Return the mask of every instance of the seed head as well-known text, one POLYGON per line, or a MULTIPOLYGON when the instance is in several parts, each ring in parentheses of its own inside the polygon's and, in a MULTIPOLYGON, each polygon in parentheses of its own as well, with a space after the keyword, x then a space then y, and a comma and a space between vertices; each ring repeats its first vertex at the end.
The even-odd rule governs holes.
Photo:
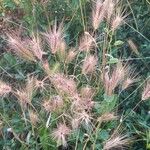
POLYGON ((36 78, 34 78, 35 85, 34 86, 36 87, 34 87, 37 91, 37 89, 44 90, 47 88, 45 87, 50 85, 44 81, 49 78, 46 76, 44 79, 40 80, 36 78))
POLYGON ((29 111, 29 115, 31 123, 35 126, 39 120, 39 119, 36 113, 32 111, 29 111))
POLYGON ((77 52, 73 49, 71 49, 68 53, 66 60, 66 63, 71 63, 69 62, 73 61, 77 54, 77 52))
POLYGON ((55 23, 52 29, 48 30, 50 31, 46 33, 44 33, 44 35, 49 46, 51 50, 51 53, 54 54, 58 51, 63 52, 65 51, 66 47, 65 41, 64 40, 64 36, 63 32, 62 23, 57 27, 57 24, 55 20, 55 23))
POLYGON ((128 66, 124 66, 120 63, 122 62, 118 62, 116 66, 112 72, 111 74, 110 71, 111 70, 107 70, 105 73, 104 78, 104 85, 106 94, 110 96, 113 94, 115 88, 122 82, 125 77, 126 73, 127 75, 128 70, 128 66))
POLYGON ((47 60, 42 62, 43 68, 46 74, 49 76, 51 75, 51 70, 49 64, 49 62, 47 60))
POLYGON ((113 0, 109 0, 109 1, 106 11, 106 19, 109 24, 114 10, 115 4, 113 0))
POLYGON ((2 81, 0 79, 0 96, 4 96, 10 93, 12 90, 11 86, 10 86, 2 81))
POLYGON ((139 55, 139 52, 136 44, 130 39, 126 42, 128 42, 129 46, 133 52, 137 55, 139 55))
POLYGON ((87 32, 85 32, 83 36, 81 38, 79 44, 79 50, 82 51, 89 52, 95 45, 95 39, 87 32))
POLYGON ((31 49, 33 53, 38 59, 38 60, 42 61, 42 58, 45 53, 46 55, 46 53, 42 51, 42 43, 40 38, 39 37, 39 36, 32 35, 34 36, 32 36, 31 45, 31 49))
POLYGON ((89 55, 91 56, 86 57, 84 60, 82 68, 82 73, 86 75, 87 74, 93 73, 97 64, 97 58, 95 56, 89 55))
POLYGON ((59 124, 57 128, 53 131, 52 135, 54 139, 55 141, 56 139, 57 145, 58 146, 63 145, 65 148, 67 146, 67 142, 66 139, 68 135, 69 135, 71 131, 70 128, 69 128, 64 124, 59 124))
POLYGON ((15 93, 15 94, 19 101, 22 108, 26 108, 27 106, 27 104, 31 104, 32 96, 33 96, 34 86, 35 88, 34 83, 34 79, 35 78, 31 77, 28 76, 27 82, 24 88, 20 90, 17 90, 15 93))
POLYGON ((112 20, 111 24, 111 28, 113 32, 121 26, 124 22, 124 19, 128 16, 124 15, 124 12, 119 12, 121 11, 117 12, 115 16, 112 20))
POLYGON ((89 111, 87 112, 91 111, 95 103, 94 102, 91 98, 85 97, 81 97, 77 94, 73 96, 72 95, 72 99, 71 110, 74 112, 89 111))
POLYGON ((129 137, 128 139, 126 135, 118 135, 113 137, 112 137, 106 141, 103 148, 104 150, 119 149, 123 149, 129 145, 130 141, 129 137))
POLYGON ((63 101, 61 97, 57 95, 58 96, 55 96, 51 97, 51 99, 47 101, 44 101, 43 106, 46 111, 51 112, 56 111, 63 107, 63 101))
POLYGON ((53 96, 51 99, 52 106, 54 111, 60 108, 62 108, 64 103, 63 102, 62 98, 58 95, 57 96, 53 96))
POLYGON ((97 0, 94 4, 92 11, 92 23, 94 30, 98 29, 98 28, 100 24, 103 20, 105 16, 106 11, 106 7, 105 2, 104 2, 101 0, 97 0))
POLYGON ((88 98, 82 98, 82 100, 80 106, 80 107, 82 110, 91 111, 95 103, 92 99, 88 98))
POLYGON ((53 84, 57 90, 63 94, 72 95, 76 94, 77 88, 76 89, 76 84, 74 80, 69 78, 62 74, 55 74, 52 78, 52 80, 51 78, 53 84))
POLYGON ((89 99, 93 97, 94 96, 94 92, 92 88, 88 86, 84 87, 82 87, 81 90, 80 94, 81 92, 81 97, 84 98, 89 98, 89 99))
POLYGON ((20 91, 18 90, 17 89, 16 96, 18 98, 20 105, 22 108, 26 108, 27 106, 27 104, 31 104, 31 100, 28 96, 26 92, 27 91, 21 90, 20 91))
POLYGON ((142 94, 142 100, 148 100, 146 99, 150 98, 150 82, 149 80, 146 84, 146 86, 145 86, 143 91, 142 94))
POLYGON ((105 113, 100 117, 99 116, 98 121, 101 122, 106 122, 114 120, 116 120, 118 117, 114 115, 116 114, 112 113, 105 113))
POLYGON ((24 40, 24 41, 18 36, 14 34, 7 34, 8 38, 8 42, 10 46, 14 51, 16 54, 25 59, 29 61, 36 61, 35 57, 32 51, 31 51, 29 46, 31 41, 28 39, 29 40, 24 40))
POLYGON ((75 129, 79 128, 80 122, 81 121, 77 118, 73 118, 75 119, 72 119, 71 124, 73 129, 75 129))
POLYGON ((85 111, 81 111, 83 112, 76 113, 75 119, 76 118, 78 120, 81 125, 88 127, 91 125, 91 120, 93 119, 90 114, 89 114, 85 111))
POLYGON ((136 82, 139 80, 137 79, 136 79, 133 77, 129 77, 123 81, 122 86, 122 90, 124 90, 131 86, 136 82))

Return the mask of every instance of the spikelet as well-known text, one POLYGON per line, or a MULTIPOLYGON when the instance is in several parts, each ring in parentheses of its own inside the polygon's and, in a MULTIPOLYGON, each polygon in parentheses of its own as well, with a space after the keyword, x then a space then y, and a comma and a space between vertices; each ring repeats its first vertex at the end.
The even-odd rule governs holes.
POLYGON ((51 112, 52 111, 52 107, 51 102, 52 101, 46 100, 45 99, 42 105, 47 112, 51 112))
POLYGON ((79 121, 79 124, 84 126, 89 127, 91 124, 91 120, 93 119, 90 114, 85 111, 80 111, 82 112, 78 112, 75 114, 75 118, 79 121))
POLYGON ((148 100, 146 99, 150 98, 150 82, 149 80, 146 84, 142 93, 142 100, 148 100))
POLYGON ((2 81, 0 79, 0 96, 4 96, 10 93, 12 90, 11 86, 10 86, 2 81))
POLYGON ((36 61, 35 57, 32 51, 30 50, 29 45, 30 45, 30 41, 28 40, 29 41, 25 40, 27 41, 22 41, 20 37, 14 34, 7 34, 8 38, 8 42, 10 46, 14 51, 16 54, 25 59, 29 61, 34 61, 32 62, 36 61))
POLYGON ((48 76, 51 76, 51 72, 52 72, 50 68, 48 60, 46 60, 42 62, 43 69, 48 76))
POLYGON ((21 37, 17 36, 14 34, 7 34, 8 36, 8 41, 10 45, 11 48, 14 49, 15 53, 21 57, 22 57, 30 61, 36 61, 37 58, 38 60, 42 61, 42 56, 47 53, 43 52, 45 51, 42 51, 42 45, 41 40, 38 35, 36 36, 33 34, 31 38, 27 37, 22 40, 21 37))
POLYGON ((36 113, 32 111, 29 111, 29 117, 32 125, 33 123, 34 126, 38 123, 39 119, 36 113))
POLYGON ((57 27, 57 24, 55 20, 55 23, 52 29, 49 30, 49 32, 42 34, 44 35, 47 42, 51 50, 52 55, 53 54, 57 54, 55 53, 59 51, 62 53, 65 53, 66 45, 66 44, 64 40, 64 36, 63 32, 62 23, 57 27))
POLYGON ((37 34, 37 36, 33 35, 32 38, 30 46, 31 44, 31 50, 33 53, 38 59, 38 60, 42 61, 43 55, 47 54, 46 53, 42 51, 42 44, 41 40, 37 34))
POLYGON ((55 88, 62 94, 72 95, 76 94, 77 90, 76 84, 74 80, 69 78, 62 74, 55 74, 52 78, 51 80, 55 88))
POLYGON ((91 99, 94 95, 94 91, 91 87, 87 86, 83 87, 82 87, 80 92, 81 94, 82 99, 83 98, 86 98, 89 99, 87 98, 91 99))
POLYGON ((118 62, 116 66, 110 76, 110 71, 106 71, 104 77, 104 85, 106 94, 110 96, 113 94, 114 90, 123 80, 128 70, 128 67, 127 66, 123 67, 124 66, 120 63, 122 62, 118 62))
POLYGON ((80 94, 76 94, 72 96, 71 99, 72 100, 71 109, 73 111, 78 111, 83 110, 81 107, 81 101, 82 101, 80 96, 78 95, 80 94))
POLYGON ((71 97, 72 101, 71 108, 71 110, 76 112, 85 111, 89 111, 87 112, 91 111, 95 103, 91 98, 92 98, 90 95, 90 97, 86 95, 85 94, 86 97, 81 96, 83 97, 81 97, 77 94, 75 94, 75 95, 71 97))
POLYGON ((34 79, 35 78, 31 77, 28 76, 27 82, 25 88, 21 89, 22 90, 17 90, 15 93, 16 97, 17 97, 22 108, 26 108, 28 103, 29 104, 31 105, 32 95, 33 97, 34 86, 35 88, 34 83, 34 79))
POLYGON ((71 63, 69 62, 73 61, 77 54, 78 53, 74 50, 76 49, 71 48, 73 49, 70 49, 66 58, 66 63, 71 63))
POLYGON ((131 86, 136 82, 139 80, 137 79, 136 79, 133 77, 129 77, 125 79, 122 84, 122 90, 124 90, 131 86))
POLYGON ((106 19, 108 23, 110 23, 112 15, 113 15, 113 13, 115 6, 115 2, 113 0, 109 0, 109 1, 106 11, 106 19))
POLYGON ((69 128, 64 124, 59 124, 57 128, 53 131, 52 135, 54 139, 55 141, 56 139, 57 145, 58 146, 60 146, 61 145, 65 147, 67 146, 67 137, 70 133, 71 132, 70 128, 69 128))
POLYGON ((107 4, 106 5, 107 1, 107 0, 104 1, 104 2, 101 0, 97 0, 94 4, 92 11, 92 23, 94 30, 98 29, 98 28, 100 24, 103 20, 105 16, 106 12, 107 4))
POLYGON ((135 69, 134 69, 128 65, 127 67, 126 65, 126 77, 121 85, 122 86, 122 90, 124 90, 133 85, 134 83, 139 81, 139 78, 137 78, 137 74, 135 74, 135 69))
POLYGON ((83 36, 81 38, 79 42, 79 50, 82 51, 89 52, 95 45, 95 39, 87 32, 85 32, 83 36))
POLYGON ((122 149, 126 148, 129 144, 130 143, 130 139, 126 137, 128 136, 125 135, 119 135, 112 137, 105 142, 103 149, 106 150, 118 149, 122 149))
POLYGON ((115 15, 112 19, 111 24, 111 29, 113 32, 117 29, 124 23, 124 19, 128 16, 126 15, 124 15, 124 11, 121 12, 120 10, 118 11, 117 11, 115 15))
POLYGON ((44 78, 43 80, 39 80, 36 78, 34 79, 35 85, 34 84, 35 88, 34 86, 35 89, 45 90, 47 88, 45 87, 49 85, 45 83, 45 81, 47 78, 48 77, 44 78))
POLYGON ((91 55, 89 56, 87 56, 84 60, 82 68, 82 73, 86 75, 86 74, 90 74, 93 73, 96 67, 97 63, 97 58, 95 56, 91 55))
POLYGON ((88 112, 91 111, 94 106, 95 102, 90 98, 82 98, 82 100, 80 104, 80 109, 88 111, 88 112))
POLYGON ((72 128, 74 129, 78 129, 80 125, 80 120, 77 118, 73 118, 71 122, 72 128))
POLYGON ((49 100, 44 101, 42 105, 43 105, 44 109, 48 112, 53 112, 58 110, 63 107, 63 102, 62 98, 58 95, 56 96, 54 96, 49 100))
POLYGON ((128 42, 129 46, 133 52, 137 55, 139 55, 139 52, 137 47, 135 43, 130 39, 126 42, 128 42))
POLYGON ((17 90, 17 92, 15 94, 17 98, 19 101, 20 105, 22 108, 26 108, 27 106, 27 104, 31 104, 31 100, 28 96, 26 92, 27 91, 21 90, 17 90))
POLYGON ((110 121, 115 120, 118 118, 114 113, 105 113, 100 117, 99 116, 98 121, 101 122, 106 122, 110 121))

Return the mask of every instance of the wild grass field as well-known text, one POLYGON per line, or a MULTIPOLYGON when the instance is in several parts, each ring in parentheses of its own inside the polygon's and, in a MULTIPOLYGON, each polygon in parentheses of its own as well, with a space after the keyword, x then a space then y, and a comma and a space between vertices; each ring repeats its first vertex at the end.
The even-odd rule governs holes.
POLYGON ((3 150, 126 150, 150 150, 150 44, 150 4, 149 0, 1 0, 0 3, 0 149, 3 150))

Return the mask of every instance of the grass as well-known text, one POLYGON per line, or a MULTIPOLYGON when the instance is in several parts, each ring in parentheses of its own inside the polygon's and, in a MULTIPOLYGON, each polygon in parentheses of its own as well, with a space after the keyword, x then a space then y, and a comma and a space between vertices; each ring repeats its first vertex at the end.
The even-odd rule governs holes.
MULTIPOLYGON (((4 1, 1 6, 3 11, 2 15, 6 15, 10 11, 12 12, 11 19, 4 20, 3 25, 4 30, 3 35, 8 45, 3 44, 4 51, 1 56, 0 63, 1 72, 0 93, 1 97, 0 124, 1 133, 0 140, 0 149, 74 149, 78 150, 83 149, 106 149, 126 147, 129 149, 149 149, 149 117, 148 113, 149 103, 149 82, 149 67, 148 46, 149 38, 141 29, 142 20, 136 12, 139 7, 133 2, 127 1, 127 3, 121 2, 113 9, 114 13, 118 7, 124 7, 128 16, 122 20, 122 16, 119 16, 122 22, 114 22, 115 18, 111 13, 112 22, 106 19, 98 24, 98 26, 92 26, 92 10, 96 13, 91 1, 85 0, 73 1, 70 4, 67 0, 60 4, 59 0, 55 2, 32 2, 28 0, 19 2, 13 1, 4 1), (126 43, 126 38, 134 39, 137 53, 126 43), (25 14, 16 19, 14 14, 19 10, 25 14), (140 51, 143 46, 145 51, 140 51), (63 19, 63 26, 60 25, 63 19), (132 68, 136 65, 136 70, 132 68), (48 30, 51 26, 52 30, 48 30)), ((139 1, 144 11, 147 21, 148 3, 139 1)), ((106 17, 108 12, 104 9, 106 17)))

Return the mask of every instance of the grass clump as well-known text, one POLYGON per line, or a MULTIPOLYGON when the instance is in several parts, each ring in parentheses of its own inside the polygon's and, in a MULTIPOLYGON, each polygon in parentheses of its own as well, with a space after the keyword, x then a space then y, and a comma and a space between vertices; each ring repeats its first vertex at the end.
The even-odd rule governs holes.
MULTIPOLYGON (((7 41, 9 46, 9 50, 15 54, 14 62, 21 58, 21 60, 31 67, 30 71, 25 70, 25 81, 20 80, 15 82, 0 81, 1 111, 1 119, 0 123, 2 132, 2 147, 5 149, 13 148, 18 149, 42 149, 46 150, 51 149, 73 149, 77 150, 84 149, 102 149, 106 150, 117 149, 122 149, 131 147, 134 142, 134 137, 126 130, 124 122, 131 111, 125 115, 118 115, 123 114, 123 110, 119 108, 121 95, 126 92, 133 85, 139 80, 131 64, 119 58, 112 57, 114 48, 119 46, 124 43, 119 40, 115 40, 116 31, 126 22, 127 17, 126 12, 122 7, 121 2, 110 0, 98 0, 93 2, 91 16, 87 30, 84 25, 84 32, 76 39, 76 43, 73 41, 67 41, 65 22, 58 22, 56 18, 50 27, 45 31, 33 33, 28 35, 24 35, 20 31, 7 32, 7 41), (100 29, 103 33, 98 33, 100 29)), ((149 81, 141 93, 141 101, 132 109, 135 110, 138 105, 150 97, 149 81)), ((130 39, 129 42, 130 46, 137 54, 137 48, 130 39)), ((131 96, 126 94, 125 100, 131 96)), ((12 57, 9 54, 6 58, 12 57)))

